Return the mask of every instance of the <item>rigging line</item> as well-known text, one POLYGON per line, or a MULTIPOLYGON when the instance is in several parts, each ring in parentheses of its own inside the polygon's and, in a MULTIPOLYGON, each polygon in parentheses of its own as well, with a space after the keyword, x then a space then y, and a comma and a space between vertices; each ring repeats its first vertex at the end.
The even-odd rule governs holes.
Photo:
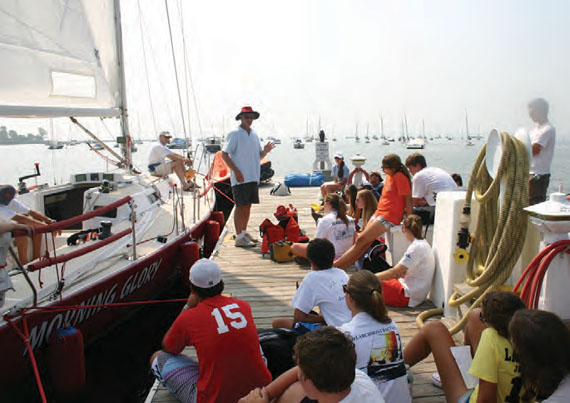
MULTIPOLYGON (((142 24, 142 11, 140 5, 140 0, 137 0, 137 2, 139 17, 138 21, 139 23, 139 31, 141 39, 145 73, 147 90, 148 94, 148 98, 150 103, 152 120, 154 129, 154 133, 157 134, 158 132, 154 110, 154 108, 150 88, 148 72, 146 52, 145 43, 143 35, 142 24)), ((140 123, 139 125, 139 131, 140 129, 140 123)))
MULTIPOLYGON (((174 121, 170 105, 167 99, 165 99, 162 105, 166 108, 168 119, 173 130, 175 126, 174 121)), ((162 75, 158 74, 158 78, 154 81, 158 81, 159 86, 161 91, 160 94, 167 94, 166 87, 161 79, 162 75)), ((144 20, 144 15, 141 13, 139 17, 142 23, 143 35, 144 36, 146 26, 144 20)), ((160 72, 156 59, 151 57, 151 61, 154 67, 156 72, 160 72)), ((156 54, 153 47, 152 41, 149 41, 148 44, 151 55, 156 54)))
MULTIPOLYGON (((187 69, 188 80, 190 83, 191 91, 193 98, 196 115, 196 120, 197 120, 200 138, 203 140, 204 138, 201 124, 200 115, 198 109, 198 105, 195 91, 192 76, 191 69, 187 69)), ((183 20, 181 16, 181 21, 183 34, 182 38, 183 42, 184 50, 185 68, 189 63, 187 59, 186 49, 186 45, 183 27, 183 20)), ((190 117, 190 113, 188 111, 189 115, 190 117)))
POLYGON ((103 126, 106 131, 110 136, 111 140, 116 140, 113 136, 112 132, 110 130, 107 126, 105 122, 104 121, 103 117, 101 117, 99 118, 103 126))
MULTIPOLYGON (((179 16, 181 31, 182 41, 183 47, 184 67, 184 71, 186 98, 186 107, 187 111, 188 127, 190 139, 192 138, 191 123, 190 106, 188 92, 189 94, 188 83, 188 63, 186 43, 185 40, 184 23, 182 11, 179 0, 176 1, 177 5, 179 16)), ((187 148, 191 150, 191 142, 192 141, 188 142, 188 138, 185 137, 187 148)))
POLYGON ((164 0, 165 4, 169 33, 170 40, 171 50, 176 81, 177 93, 179 102, 179 106, 182 120, 183 130, 185 136, 187 135, 186 126, 184 117, 184 113, 182 104, 182 100, 180 92, 180 87, 178 75, 178 70, 176 64, 176 60, 173 41, 171 24, 169 11, 168 4, 168 0, 164 0))

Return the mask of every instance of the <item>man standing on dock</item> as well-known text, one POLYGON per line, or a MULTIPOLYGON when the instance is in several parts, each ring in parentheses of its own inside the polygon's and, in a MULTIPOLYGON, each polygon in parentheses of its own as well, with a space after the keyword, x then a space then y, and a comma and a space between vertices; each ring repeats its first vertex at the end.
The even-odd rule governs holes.
POLYGON ((250 247, 255 246, 256 240, 246 231, 250 216, 251 205, 259 203, 258 187, 260 179, 260 162, 276 145, 272 142, 268 142, 262 149, 257 135, 251 127, 253 120, 258 119, 260 114, 249 106, 244 106, 235 118, 242 121, 238 129, 228 134, 227 139, 222 151, 222 158, 231 170, 231 181, 233 197, 235 204, 234 221, 236 232, 235 247, 250 247))
POLYGON ((550 174, 550 169, 554 152, 556 133, 554 126, 549 122, 548 117, 549 106, 546 100, 542 98, 536 98, 529 102, 528 109, 531 120, 537 124, 529 132, 532 149, 532 157, 530 165, 529 192, 529 206, 546 201, 546 196, 549 184, 550 174))

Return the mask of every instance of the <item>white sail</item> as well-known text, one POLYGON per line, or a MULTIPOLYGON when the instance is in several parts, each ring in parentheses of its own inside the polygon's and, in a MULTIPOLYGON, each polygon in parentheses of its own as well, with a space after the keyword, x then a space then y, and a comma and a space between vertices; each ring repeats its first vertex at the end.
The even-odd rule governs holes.
POLYGON ((0 9, 0 116, 10 117, 67 116, 116 116, 120 114, 120 76, 115 28, 115 6, 113 0, 1 0, 0 9))

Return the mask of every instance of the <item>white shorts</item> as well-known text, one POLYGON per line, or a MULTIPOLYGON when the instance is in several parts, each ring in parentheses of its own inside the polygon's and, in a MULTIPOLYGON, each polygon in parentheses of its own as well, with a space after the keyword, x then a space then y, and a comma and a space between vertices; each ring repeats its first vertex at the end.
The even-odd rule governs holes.
POLYGON ((173 172, 172 171, 172 161, 166 161, 155 167, 154 172, 153 170, 152 175, 156 176, 160 176, 160 177, 168 175, 173 172))

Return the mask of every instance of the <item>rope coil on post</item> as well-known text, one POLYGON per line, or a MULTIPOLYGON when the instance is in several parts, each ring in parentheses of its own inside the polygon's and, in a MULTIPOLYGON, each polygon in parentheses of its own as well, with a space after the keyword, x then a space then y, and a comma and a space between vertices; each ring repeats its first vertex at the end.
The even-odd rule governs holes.
MULTIPOLYGON (((508 279, 520 255, 526 236, 528 220, 523 208, 528 205, 528 186, 529 158, 526 146, 522 142, 504 132, 500 132, 503 150, 497 173, 492 179, 485 165, 487 146, 485 145, 480 152, 473 167, 465 198, 464 211, 470 211, 472 196, 479 204, 479 212, 466 270, 466 284, 474 288, 461 297, 455 291, 450 298, 449 305, 455 307, 472 300, 476 299, 458 323, 450 329, 451 334, 455 334, 465 326, 469 312, 480 305, 482 300, 487 293, 496 289, 508 279), (500 183, 505 182, 504 193, 499 212, 500 183)), ((423 320, 430 316, 443 313, 440 308, 423 313, 416 321, 419 327, 423 327, 423 320)))

